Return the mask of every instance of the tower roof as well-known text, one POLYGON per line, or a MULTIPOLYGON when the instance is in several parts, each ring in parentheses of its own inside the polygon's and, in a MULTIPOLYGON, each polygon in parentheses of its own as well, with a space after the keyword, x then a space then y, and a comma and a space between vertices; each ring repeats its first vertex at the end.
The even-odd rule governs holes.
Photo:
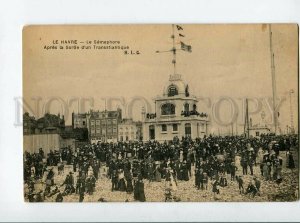
POLYGON ((173 74, 175 75, 170 75, 169 81, 165 84, 163 95, 166 96, 170 96, 170 94, 174 93, 176 95, 180 95, 184 96, 185 95, 186 85, 184 81, 182 79, 180 74, 173 74))

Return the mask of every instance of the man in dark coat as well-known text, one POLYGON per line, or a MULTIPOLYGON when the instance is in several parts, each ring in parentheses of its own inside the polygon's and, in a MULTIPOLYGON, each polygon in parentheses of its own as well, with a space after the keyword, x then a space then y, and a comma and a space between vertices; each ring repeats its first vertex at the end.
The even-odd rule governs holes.
POLYGON ((241 165, 243 170, 243 175, 247 175, 247 171, 248 173, 247 169, 248 165, 246 155, 242 155, 241 161, 241 165))
POLYGON ((112 175, 111 179, 112 183, 112 190, 111 188, 112 191, 117 190, 118 190, 118 175, 116 170, 112 170, 112 175))
POLYGON ((74 183, 74 179, 73 174, 74 173, 70 172, 69 173, 66 177, 64 183, 60 186, 66 185, 65 188, 64 193, 65 195, 74 193, 75 192, 74 183))
POLYGON ((187 164, 187 163, 188 162, 184 161, 182 166, 181 169, 182 176, 182 180, 188 181, 189 179, 189 170, 187 164))
POLYGON ((256 187, 255 187, 251 181, 250 181, 246 191, 246 194, 248 194, 253 197, 256 195, 257 191, 256 187))
POLYGON ((85 187, 85 183, 86 182, 82 181, 79 186, 79 202, 82 202, 84 199, 85 187))
POLYGON ((243 184, 244 183, 242 177, 240 176, 236 176, 236 179, 238 183, 240 194, 244 193, 244 189, 243 184))
POLYGON ((126 183, 126 191, 129 195, 130 194, 133 192, 132 177, 131 173, 130 172, 125 175, 126 183))

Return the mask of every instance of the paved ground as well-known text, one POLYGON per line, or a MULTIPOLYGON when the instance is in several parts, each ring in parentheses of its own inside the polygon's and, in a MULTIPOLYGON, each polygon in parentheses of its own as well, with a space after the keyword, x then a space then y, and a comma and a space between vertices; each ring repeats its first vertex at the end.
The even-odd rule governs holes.
MULTIPOLYGON (((260 201, 292 201, 297 200, 298 192, 297 194, 299 180, 298 163, 298 154, 294 154, 296 166, 295 170, 285 169, 285 153, 280 154, 282 155, 284 161, 283 165, 284 167, 282 171, 283 178, 283 182, 279 185, 274 182, 266 182, 260 175, 259 165, 254 168, 254 175, 258 177, 261 181, 261 195, 253 198, 246 195, 241 195, 238 189, 238 185, 236 181, 232 182, 228 180, 228 187, 220 187, 220 193, 217 197, 217 201, 225 202, 232 201, 257 202, 260 201)), ((197 190, 194 186, 194 175, 189 181, 178 181, 178 189, 174 195, 184 202, 188 201, 197 202, 204 202, 215 201, 213 196, 211 183, 208 184, 208 190, 197 190)), ((126 200, 133 201, 133 194, 128 194, 125 192, 111 192, 111 181, 104 176, 101 177, 96 184, 96 192, 92 195, 85 195, 84 202, 97 202, 99 198, 103 198, 107 201, 122 202, 126 200)), ((165 198, 165 182, 149 182, 145 179, 145 191, 146 201, 155 201, 162 202, 165 198)), ((73 168, 70 166, 66 166, 64 175, 59 176, 55 173, 55 183, 62 184, 66 174, 73 168)), ((64 196, 64 202, 77 202, 80 196, 75 194, 73 195, 64 196)), ((244 182, 244 188, 246 188, 249 181, 253 179, 253 176, 248 175, 243 176, 244 182)), ((43 189, 43 185, 37 182, 36 187, 38 189, 43 189)), ((51 198, 46 198, 46 201, 54 201, 55 195, 51 198)), ((241 171, 241 167, 238 168, 237 175, 242 175, 241 171)), ((25 193, 27 190, 26 185, 25 187, 25 193)))

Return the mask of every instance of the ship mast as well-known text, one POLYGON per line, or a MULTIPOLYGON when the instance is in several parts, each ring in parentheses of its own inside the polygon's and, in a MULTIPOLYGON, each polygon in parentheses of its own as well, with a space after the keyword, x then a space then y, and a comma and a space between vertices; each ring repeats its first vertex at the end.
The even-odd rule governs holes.
POLYGON ((272 35, 272 31, 271 24, 269 24, 269 29, 270 47, 271 64, 271 68, 272 84, 272 90, 273 108, 273 115, 274 127, 274 131, 275 135, 277 134, 278 124, 277 120, 278 116, 278 114, 276 111, 276 101, 277 97, 276 92, 276 83, 275 68, 274 57, 273 46, 272 35))

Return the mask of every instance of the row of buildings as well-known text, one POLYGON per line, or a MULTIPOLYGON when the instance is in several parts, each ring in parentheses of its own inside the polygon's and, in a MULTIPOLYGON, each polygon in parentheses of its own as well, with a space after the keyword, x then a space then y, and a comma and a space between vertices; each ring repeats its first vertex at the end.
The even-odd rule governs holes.
POLYGON ((131 119, 122 119, 122 112, 120 108, 115 111, 95 111, 91 110, 86 113, 78 114, 72 113, 72 125, 65 125, 65 120, 63 116, 46 113, 42 118, 37 119, 33 116, 30 116, 27 112, 23 114, 23 124, 24 146, 27 150, 31 151, 41 147, 46 148, 44 147, 60 148, 70 146, 75 149, 76 144, 91 142, 89 143, 105 142, 128 141, 142 140, 142 122, 136 122, 131 119))
POLYGON ((89 112, 81 114, 72 113, 72 125, 74 129, 81 128, 86 128, 89 133, 89 139, 92 143, 96 143, 99 141, 105 142, 128 141, 143 140, 142 127, 142 122, 136 122, 131 119, 122 119, 122 109, 118 109, 115 111, 106 111, 108 110, 100 111, 96 111, 90 110, 89 112))

